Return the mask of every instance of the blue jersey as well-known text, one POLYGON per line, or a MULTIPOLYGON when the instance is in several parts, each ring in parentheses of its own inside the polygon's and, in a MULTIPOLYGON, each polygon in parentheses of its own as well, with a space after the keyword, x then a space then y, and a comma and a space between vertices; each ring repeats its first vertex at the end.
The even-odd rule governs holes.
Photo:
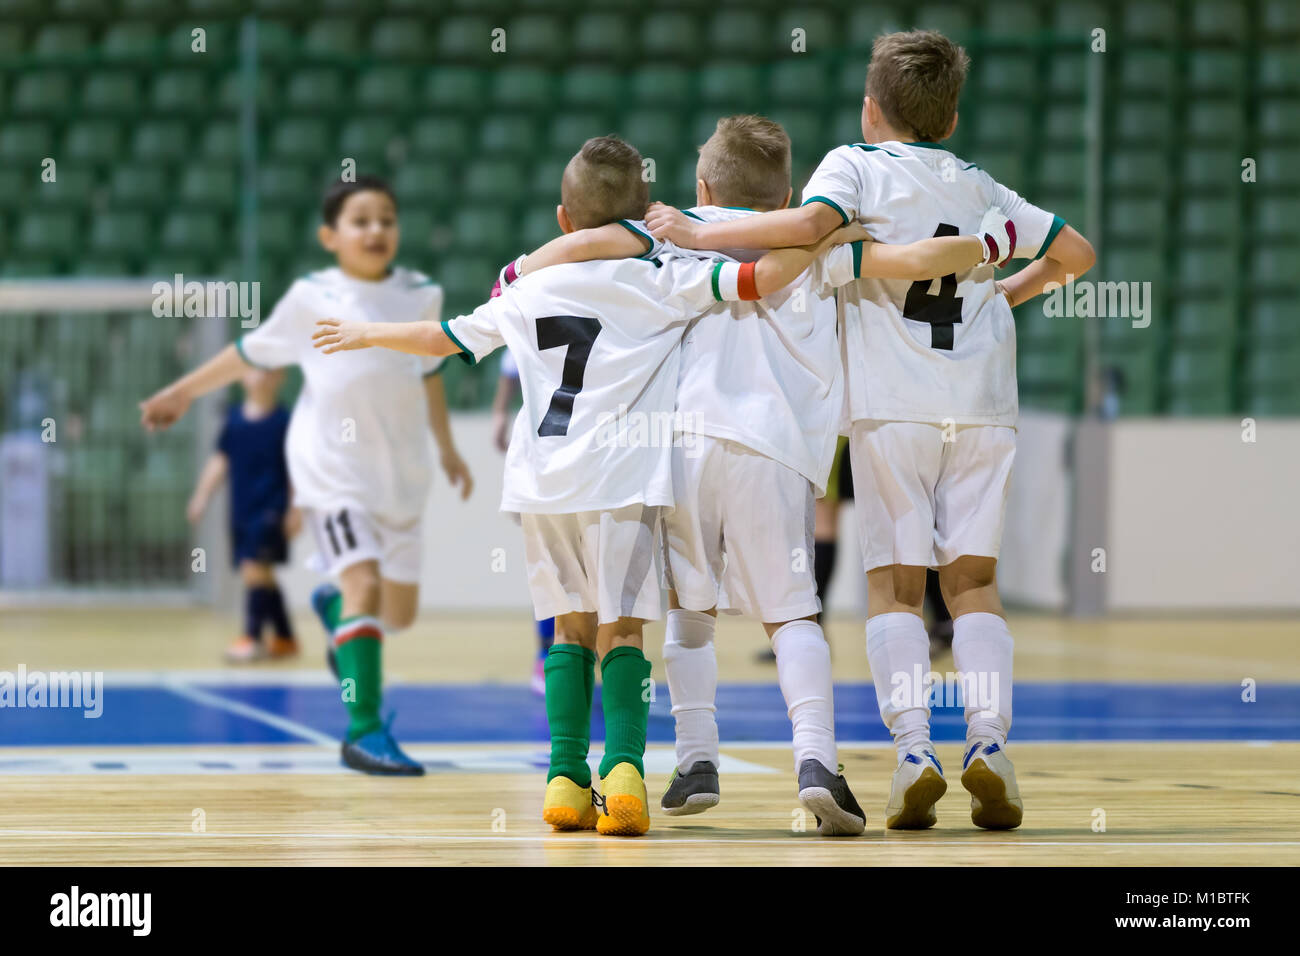
POLYGON ((274 517, 276 521, 288 510, 290 485, 285 453, 285 442, 289 421, 289 411, 279 404, 264 418, 250 420, 244 416, 242 405, 236 404, 230 409, 218 441, 218 448, 228 459, 231 496, 230 520, 233 527, 240 528, 274 517))

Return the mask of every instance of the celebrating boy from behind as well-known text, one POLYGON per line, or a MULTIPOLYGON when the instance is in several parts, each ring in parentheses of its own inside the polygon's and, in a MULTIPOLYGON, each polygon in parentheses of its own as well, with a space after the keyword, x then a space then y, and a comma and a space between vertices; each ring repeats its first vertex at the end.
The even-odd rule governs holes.
POLYGON ((1083 274, 1094 262, 1091 247, 1077 232, 938 145, 956 129, 957 103, 969 62, 965 52, 938 32, 916 31, 880 36, 874 45, 861 118, 865 143, 839 147, 826 156, 806 188, 802 207, 713 223, 698 222, 668 207, 652 207, 646 221, 654 235, 691 248, 768 248, 813 242, 842 224, 858 219, 876 239, 892 243, 973 232, 990 206, 1002 209, 1013 224, 1016 255, 1037 261, 998 286, 991 264, 962 270, 930 282, 866 277, 841 289, 852 466, 869 598, 867 650, 882 716, 895 739, 899 762, 885 816, 890 828, 921 828, 935 823, 934 805, 947 787, 930 739, 928 687, 911 685, 929 670, 929 650, 922 614, 926 567, 938 566, 945 599, 955 619, 954 658, 966 689, 967 742, 962 783, 972 794, 972 820, 981 827, 1007 828, 1019 825, 1023 807, 1005 745, 1011 718, 1012 639, 1004 619, 995 578, 1006 494, 1014 455, 1017 402, 1012 306, 1038 295, 1047 283, 1083 274))

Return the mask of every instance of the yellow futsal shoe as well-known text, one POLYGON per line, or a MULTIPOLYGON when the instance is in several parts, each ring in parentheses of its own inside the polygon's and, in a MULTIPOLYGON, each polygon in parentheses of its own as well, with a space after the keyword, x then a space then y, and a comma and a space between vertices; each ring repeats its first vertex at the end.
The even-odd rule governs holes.
POLYGON ((597 811, 593 801, 592 787, 581 787, 568 777, 557 776, 548 783, 544 799, 543 820, 555 829, 561 831, 595 829, 597 821, 597 811))
POLYGON ((650 822, 646 785, 641 775, 631 763, 624 762, 616 765, 602 781, 603 798, 599 798, 602 811, 598 817, 596 828, 600 834, 632 836, 643 835, 649 830, 650 822))

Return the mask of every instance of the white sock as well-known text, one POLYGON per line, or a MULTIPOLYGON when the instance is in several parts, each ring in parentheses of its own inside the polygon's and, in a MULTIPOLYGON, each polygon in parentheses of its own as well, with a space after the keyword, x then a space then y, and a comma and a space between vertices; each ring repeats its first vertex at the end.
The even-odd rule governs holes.
POLYGON ((1003 618, 995 614, 984 612, 962 614, 954 620, 953 657, 960 676, 964 698, 968 741, 977 738, 990 738, 1004 745, 1011 722, 1012 696, 1013 639, 1003 618))
POLYGON ((675 724, 676 756, 678 768, 687 772, 696 761, 707 761, 718 767, 720 760, 715 701, 717 684, 717 660, 713 641, 715 619, 706 613, 682 609, 668 610, 663 654, 675 724))
POLYGON ((804 760, 814 757, 833 773, 837 773, 838 762, 834 733, 833 694, 829 645, 820 626, 812 620, 797 620, 784 625, 774 633, 771 640, 776 659, 779 684, 788 708, 788 712, 793 728, 793 751, 796 774, 804 760))
POLYGON ((908 612, 892 612, 871 617, 866 624, 866 651, 876 690, 879 709, 883 721, 893 736, 900 759, 911 747, 930 743, 928 675, 930 671, 929 640, 922 617, 908 612))

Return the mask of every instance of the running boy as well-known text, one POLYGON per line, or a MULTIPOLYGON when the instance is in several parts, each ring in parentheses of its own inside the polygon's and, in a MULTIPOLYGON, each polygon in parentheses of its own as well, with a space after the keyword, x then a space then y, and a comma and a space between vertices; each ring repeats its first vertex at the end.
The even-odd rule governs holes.
POLYGON ((243 401, 230 407, 215 450, 204 467, 186 510, 190 522, 197 525, 217 488, 230 476, 230 523, 232 562, 239 572, 245 591, 244 633, 226 650, 227 660, 238 663, 295 656, 299 652, 273 567, 288 560, 288 539, 298 531, 301 513, 290 505, 290 483, 284 450, 290 412, 276 400, 284 374, 249 368, 242 377, 243 401), (263 631, 268 624, 274 630, 269 642, 263 644, 263 631))
POLYGON ((886 811, 887 827, 924 828, 935 823, 934 804, 947 788, 930 740, 928 688, 910 687, 914 674, 929 673, 929 646, 922 615, 926 567, 937 566, 945 599, 954 618, 953 655, 966 691, 967 737, 962 782, 972 796, 972 820, 978 826, 997 829, 1019 826, 1023 806, 1005 746, 1011 719, 1012 641, 997 592, 995 571, 1015 444, 1017 401, 1012 307, 1042 292, 1045 284, 1083 275, 1095 261, 1091 247, 1077 232, 938 145, 956 128, 958 99, 968 66, 966 52, 936 31, 918 31, 878 36, 868 71, 862 117, 864 143, 836 148, 824 159, 804 191, 804 206, 721 223, 698 223, 674 210, 655 207, 646 218, 653 233, 692 248, 771 247, 810 242, 847 221, 860 220, 877 240, 895 243, 970 231, 991 205, 1004 210, 1014 226, 1016 255, 1037 260, 999 286, 989 265, 954 272, 935 282, 864 278, 841 291, 852 465, 868 589, 867 650, 881 713, 895 740, 899 761, 886 811))
POLYGON ((142 403, 142 422, 147 429, 166 428, 183 415, 195 398, 232 383, 250 367, 301 366, 305 382, 288 430, 287 457, 295 494, 317 539, 316 568, 340 582, 318 590, 312 600, 331 638, 331 657, 342 686, 350 723, 341 749, 343 764, 371 774, 421 775, 424 767, 401 751, 382 717, 382 637, 412 624, 418 607, 423 512, 430 489, 427 431, 432 429, 448 479, 467 497, 473 482, 453 444, 438 363, 382 351, 330 361, 311 347, 311 330, 317 318, 340 315, 361 324, 387 319, 411 320, 440 311, 442 289, 420 273, 391 266, 399 240, 396 200, 387 184, 375 177, 359 177, 353 182, 337 182, 325 193, 318 239, 337 258, 338 266, 297 279, 266 321, 204 364, 142 403))

